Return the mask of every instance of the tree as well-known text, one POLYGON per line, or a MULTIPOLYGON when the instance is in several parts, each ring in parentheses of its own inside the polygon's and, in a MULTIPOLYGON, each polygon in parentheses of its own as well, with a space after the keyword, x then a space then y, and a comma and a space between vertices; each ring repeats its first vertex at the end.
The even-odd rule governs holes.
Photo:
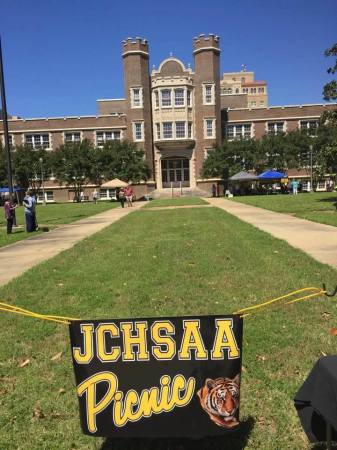
MULTIPOLYGON (((323 88, 323 94, 324 100, 330 101, 332 100, 336 100, 337 98, 337 80, 332 80, 332 81, 326 84, 323 88)), ((337 43, 330 48, 325 51, 325 56, 328 57, 333 57, 333 56, 337 57, 337 47, 337 43)), ((336 59, 334 65, 328 68, 327 73, 331 74, 335 74, 337 70, 337 58, 336 59)))
POLYGON ((40 158, 43 160, 43 164, 44 176, 48 176, 50 169, 49 161, 50 161, 49 153, 42 148, 36 150, 26 146, 18 146, 12 153, 12 163, 13 177, 17 185, 25 189, 31 188, 35 192, 39 191, 41 187, 42 181, 41 165, 40 158))
POLYGON ((117 140, 112 141, 108 141, 101 150, 100 148, 95 149, 94 168, 96 182, 99 184, 103 179, 110 180, 114 178, 118 178, 127 182, 131 181, 135 183, 143 180, 145 181, 150 177, 151 172, 144 158, 144 151, 138 148, 136 144, 126 140, 121 141, 117 140))
POLYGON ((0 187, 8 186, 7 167, 7 159, 5 154, 5 150, 0 140, 0 187))
POLYGON ((51 155, 51 163, 53 172, 55 176, 61 184, 65 184, 69 187, 73 188, 75 192, 75 197, 77 201, 80 201, 82 191, 84 186, 94 178, 94 149, 93 144, 88 140, 86 139, 79 143, 75 142, 62 145, 51 155))
POLYGON ((227 187, 229 177, 242 170, 251 170, 260 166, 261 161, 259 143, 253 139, 239 139, 241 140, 228 141, 224 141, 222 145, 214 148, 209 154, 203 165, 202 172, 202 176, 206 178, 217 177, 221 177, 225 183, 225 188, 227 187))

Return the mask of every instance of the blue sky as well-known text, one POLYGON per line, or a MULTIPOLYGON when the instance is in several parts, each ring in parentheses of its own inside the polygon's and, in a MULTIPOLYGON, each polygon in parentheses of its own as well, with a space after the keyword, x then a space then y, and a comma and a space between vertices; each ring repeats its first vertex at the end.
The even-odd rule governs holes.
POLYGON ((192 38, 201 33, 215 33, 221 36, 221 71, 239 71, 242 63, 246 64, 248 70, 254 70, 256 79, 264 79, 268 81, 270 105, 322 103, 322 85, 332 79, 326 72, 329 61, 323 54, 325 49, 337 41, 337 0, 246 0, 236 1, 220 0, 207 2, 198 0, 143 1, 71 0, 13 0, 1 3, 0 21, 5 69, 8 112, 25 117, 37 117, 92 114, 96 113, 96 98, 124 97, 121 53, 121 41, 128 36, 139 36, 147 38, 150 44, 150 66, 157 65, 171 53, 185 62, 193 65, 192 48, 192 38))

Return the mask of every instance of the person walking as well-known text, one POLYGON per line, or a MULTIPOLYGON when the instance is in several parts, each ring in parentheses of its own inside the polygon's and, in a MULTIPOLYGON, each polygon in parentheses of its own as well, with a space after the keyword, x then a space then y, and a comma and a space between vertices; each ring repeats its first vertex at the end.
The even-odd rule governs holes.
POLYGON ((131 186, 130 185, 126 187, 124 191, 125 193, 126 198, 128 207, 132 207, 133 194, 133 190, 131 186))
POLYGON ((33 200, 31 196, 30 191, 27 191, 23 200, 24 210, 25 215, 26 231, 30 232, 34 231, 35 223, 34 211, 33 200))
POLYGON ((124 188, 121 188, 119 189, 118 198, 121 204, 121 207, 124 208, 125 199, 126 195, 125 197, 125 192, 124 188))
POLYGON ((9 194, 5 194, 5 201, 4 206, 5 216, 7 223, 7 234, 12 234, 12 230, 13 226, 15 211, 16 206, 13 203, 11 199, 9 194))

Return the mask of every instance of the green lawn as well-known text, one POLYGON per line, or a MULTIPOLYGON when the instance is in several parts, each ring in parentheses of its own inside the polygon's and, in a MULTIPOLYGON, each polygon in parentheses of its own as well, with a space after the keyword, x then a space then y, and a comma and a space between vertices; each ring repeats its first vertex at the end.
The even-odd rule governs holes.
MULTIPOLYGON (((51 228, 61 224, 67 224, 115 207, 120 203, 100 202, 95 205, 92 201, 89 203, 72 203, 40 205, 37 206, 37 219, 40 226, 45 225, 51 228)), ((20 206, 16 209, 17 224, 20 226, 17 228, 13 227, 13 235, 6 235, 6 221, 3 214, 1 214, 0 221, 0 247, 4 246, 37 234, 39 232, 27 233, 25 231, 24 207, 20 206)))
MULTIPOLYGON (((336 284, 337 272, 265 233, 216 208, 196 208, 160 211, 136 212, 26 273, 0 290, 1 300, 43 313, 84 318, 115 318, 215 314, 225 314, 299 288, 310 286, 321 286, 324 281, 331 287, 336 284), (121 239, 121 230, 128 239, 121 239)), ((293 406, 293 396, 322 352, 335 354, 337 340, 328 333, 331 327, 336 326, 337 305, 335 300, 323 298, 276 309, 245 319, 244 334, 241 417, 246 423, 246 429, 252 428, 249 437, 245 436, 187 443, 145 442, 141 440, 117 442, 112 448, 123 450, 248 449, 253 450, 302 450, 310 448, 302 431, 293 406)), ((0 448, 41 450, 99 449, 103 441, 81 435, 67 326, 0 313, 0 430, 0 448), (24 368, 19 365, 28 358, 30 362, 24 368)))
POLYGON ((208 203, 204 201, 204 200, 198 197, 183 197, 179 198, 159 199, 158 199, 148 202, 145 206, 145 208, 163 207, 172 206, 177 206, 198 205, 204 205, 208 203))
POLYGON ((263 195, 235 197, 232 200, 278 212, 291 214, 297 217, 334 226, 337 226, 337 210, 336 206, 337 202, 337 192, 325 193, 308 193, 298 194, 297 196, 289 195, 263 195))

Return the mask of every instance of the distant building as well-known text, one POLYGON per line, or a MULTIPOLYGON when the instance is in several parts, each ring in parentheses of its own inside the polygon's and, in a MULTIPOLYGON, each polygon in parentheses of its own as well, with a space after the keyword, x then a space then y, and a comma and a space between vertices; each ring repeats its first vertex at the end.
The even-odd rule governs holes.
POLYGON ((244 65, 243 69, 239 72, 224 73, 220 82, 221 96, 221 104, 222 108, 234 108, 238 107, 259 108, 263 108, 268 107, 268 100, 267 85, 266 81, 258 81, 254 80, 254 72, 251 71, 247 72, 244 65))
MULTIPOLYGON (((97 147, 103 147, 104 143, 111 140, 128 139, 134 142, 144 150, 146 159, 152 171, 151 180, 135 187, 136 195, 140 197, 155 189, 177 187, 199 189, 209 192, 215 180, 203 179, 201 173, 203 163, 209 152, 224 139, 251 138, 260 138, 263 134, 285 132, 296 129, 311 129, 316 126, 323 110, 335 108, 336 104, 303 105, 268 107, 267 82, 254 80, 254 72, 243 71, 232 73, 224 73, 220 80, 220 38, 210 33, 210 36, 201 35, 193 40, 194 69, 173 56, 164 59, 158 68, 149 69, 149 46, 146 40, 139 38, 129 38, 122 42, 122 55, 124 70, 125 98, 97 100, 98 116, 63 117, 28 119, 10 118, 9 123, 11 145, 27 145, 35 149, 42 147, 52 152, 63 143, 80 141, 85 138, 92 140, 97 147)), ((71 201, 75 193, 61 185, 52 178, 45 183, 48 201, 71 201)), ((89 197, 96 186, 86 186, 84 195, 89 197)), ((110 198, 109 190, 101 191, 101 198, 110 198)))

